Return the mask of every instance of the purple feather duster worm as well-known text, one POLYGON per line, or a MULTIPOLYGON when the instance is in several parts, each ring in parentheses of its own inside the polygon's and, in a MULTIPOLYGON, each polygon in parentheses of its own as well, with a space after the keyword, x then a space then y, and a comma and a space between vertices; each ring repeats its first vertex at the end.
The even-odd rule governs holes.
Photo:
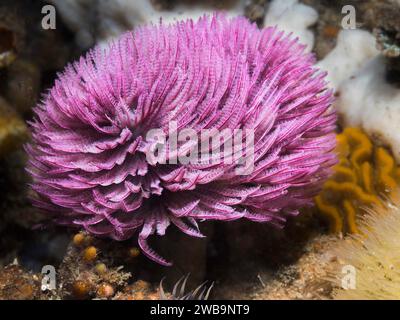
POLYGON ((259 29, 244 18, 229 19, 223 15, 218 14, 167 26, 162 24, 140 27, 122 36, 105 49, 95 48, 60 74, 53 87, 34 110, 36 117, 31 123, 33 142, 26 147, 29 157, 28 170, 33 178, 34 204, 49 212, 57 223, 84 228, 88 233, 120 240, 129 239, 139 229, 138 244, 149 258, 167 266, 171 264, 153 251, 146 242, 151 234, 163 235, 171 223, 188 235, 202 237, 195 221, 207 219, 228 221, 243 218, 259 222, 269 222, 281 227, 288 215, 297 213, 299 208, 310 204, 335 162, 335 113, 329 107, 333 100, 331 91, 326 90, 325 74, 314 67, 314 56, 303 52, 304 46, 291 36, 272 28, 259 29), (204 129, 252 129, 254 134, 253 170, 248 174, 238 176, 235 170, 238 163, 152 163, 145 155, 155 142, 145 138, 149 129, 160 128, 165 131, 173 120, 179 128, 190 128, 198 132, 204 129))

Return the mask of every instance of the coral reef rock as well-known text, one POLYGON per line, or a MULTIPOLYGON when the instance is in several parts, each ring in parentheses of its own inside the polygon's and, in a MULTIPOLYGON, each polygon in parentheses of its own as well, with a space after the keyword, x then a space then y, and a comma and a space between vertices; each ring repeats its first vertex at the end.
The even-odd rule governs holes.
POLYGON ((37 65, 26 60, 21 59, 17 59, 14 63, 10 65, 7 71, 7 79, 5 91, 6 93, 6 97, 12 106, 21 114, 29 114, 31 108, 36 102, 39 96, 39 92, 41 88, 41 71, 37 65))
POLYGON ((15 264, 12 264, 0 269, 0 300, 29 300, 38 299, 44 296, 41 290, 41 276, 36 275, 25 271, 19 266, 15 264))
POLYGON ((7 155, 11 151, 18 149, 22 144, 22 143, 26 141, 28 137, 27 129, 24 121, 20 117, 4 99, 0 97, 0 157, 7 155))

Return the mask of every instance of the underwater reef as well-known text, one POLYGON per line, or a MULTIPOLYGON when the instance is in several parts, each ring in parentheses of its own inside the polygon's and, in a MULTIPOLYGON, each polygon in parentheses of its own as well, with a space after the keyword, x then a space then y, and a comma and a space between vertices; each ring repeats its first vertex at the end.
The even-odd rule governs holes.
MULTIPOLYGON (((317 299, 399 299, 397 242, 400 142, 398 132, 400 97, 399 0, 127 0, 109 1, 87 0, 2 0, 0 10, 0 299, 60 300, 317 299), (181 128, 193 125, 197 134, 204 128, 245 130, 257 124, 255 139, 258 156, 254 173, 249 176, 232 174, 235 164, 165 164, 146 157, 147 151, 171 144, 145 135, 148 130, 161 127, 168 134, 166 123, 175 118, 181 128), (55 5, 56 29, 43 29, 43 5, 55 5), (342 8, 346 5, 355 7, 355 29, 344 29, 342 8), (343 282, 350 267, 354 286, 346 289, 343 282)), ((191 155, 192 145, 185 143, 184 156, 191 155)))

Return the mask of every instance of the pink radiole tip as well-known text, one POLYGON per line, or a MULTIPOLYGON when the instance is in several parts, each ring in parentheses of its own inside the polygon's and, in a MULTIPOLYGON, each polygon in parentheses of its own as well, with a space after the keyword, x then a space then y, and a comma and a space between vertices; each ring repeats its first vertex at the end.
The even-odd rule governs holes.
POLYGON ((220 14, 202 17, 196 22, 190 20, 167 26, 162 24, 139 27, 110 44, 107 49, 96 48, 65 69, 58 77, 53 87, 34 110, 36 117, 31 123, 32 141, 26 148, 29 156, 28 170, 33 178, 34 204, 50 213, 55 222, 84 229, 91 234, 122 240, 130 238, 139 230, 138 243, 145 255, 163 265, 171 264, 151 249, 146 241, 151 234, 163 235, 171 223, 189 236, 202 237, 196 221, 206 219, 230 221, 241 218, 283 226, 287 215, 297 214, 299 208, 312 204, 312 197, 317 193, 336 161, 334 151, 336 114, 330 107, 334 96, 326 89, 325 74, 315 68, 313 55, 303 53, 303 46, 290 36, 271 27, 260 30, 242 17, 230 19, 220 14), (146 132, 153 128, 165 129, 174 120, 180 128, 190 128, 198 132, 204 129, 251 129, 254 133, 254 168, 250 174, 236 175, 236 164, 192 164, 150 163, 145 156, 151 142, 146 139, 146 132))

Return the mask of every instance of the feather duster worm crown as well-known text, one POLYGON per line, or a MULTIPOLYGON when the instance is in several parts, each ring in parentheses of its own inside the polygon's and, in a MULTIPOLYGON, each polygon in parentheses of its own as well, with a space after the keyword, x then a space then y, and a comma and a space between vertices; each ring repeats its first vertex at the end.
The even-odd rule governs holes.
POLYGON ((333 150, 335 146, 335 113, 329 110, 333 94, 326 90, 325 74, 313 68, 314 56, 303 53, 304 46, 290 36, 271 28, 259 29, 242 17, 231 19, 217 14, 203 17, 196 22, 190 20, 167 26, 161 24, 140 27, 122 36, 105 49, 97 48, 67 67, 35 110, 36 117, 31 124, 33 141, 27 148, 29 159, 28 170, 33 178, 34 204, 50 212, 57 223, 83 228, 92 234, 125 241, 139 229, 138 244, 148 257, 164 265, 171 264, 151 249, 146 241, 151 234, 163 235, 171 223, 190 236, 201 237, 196 221, 205 219, 232 220, 243 218, 282 226, 288 214, 296 214, 299 207, 310 205, 336 160, 333 150), (145 154, 152 142, 146 140, 146 132, 153 128, 166 129, 171 121, 176 121, 178 128, 190 128, 198 132, 204 129, 251 129, 254 133, 254 168, 249 175, 236 175, 236 163, 190 164, 150 164, 145 154))

